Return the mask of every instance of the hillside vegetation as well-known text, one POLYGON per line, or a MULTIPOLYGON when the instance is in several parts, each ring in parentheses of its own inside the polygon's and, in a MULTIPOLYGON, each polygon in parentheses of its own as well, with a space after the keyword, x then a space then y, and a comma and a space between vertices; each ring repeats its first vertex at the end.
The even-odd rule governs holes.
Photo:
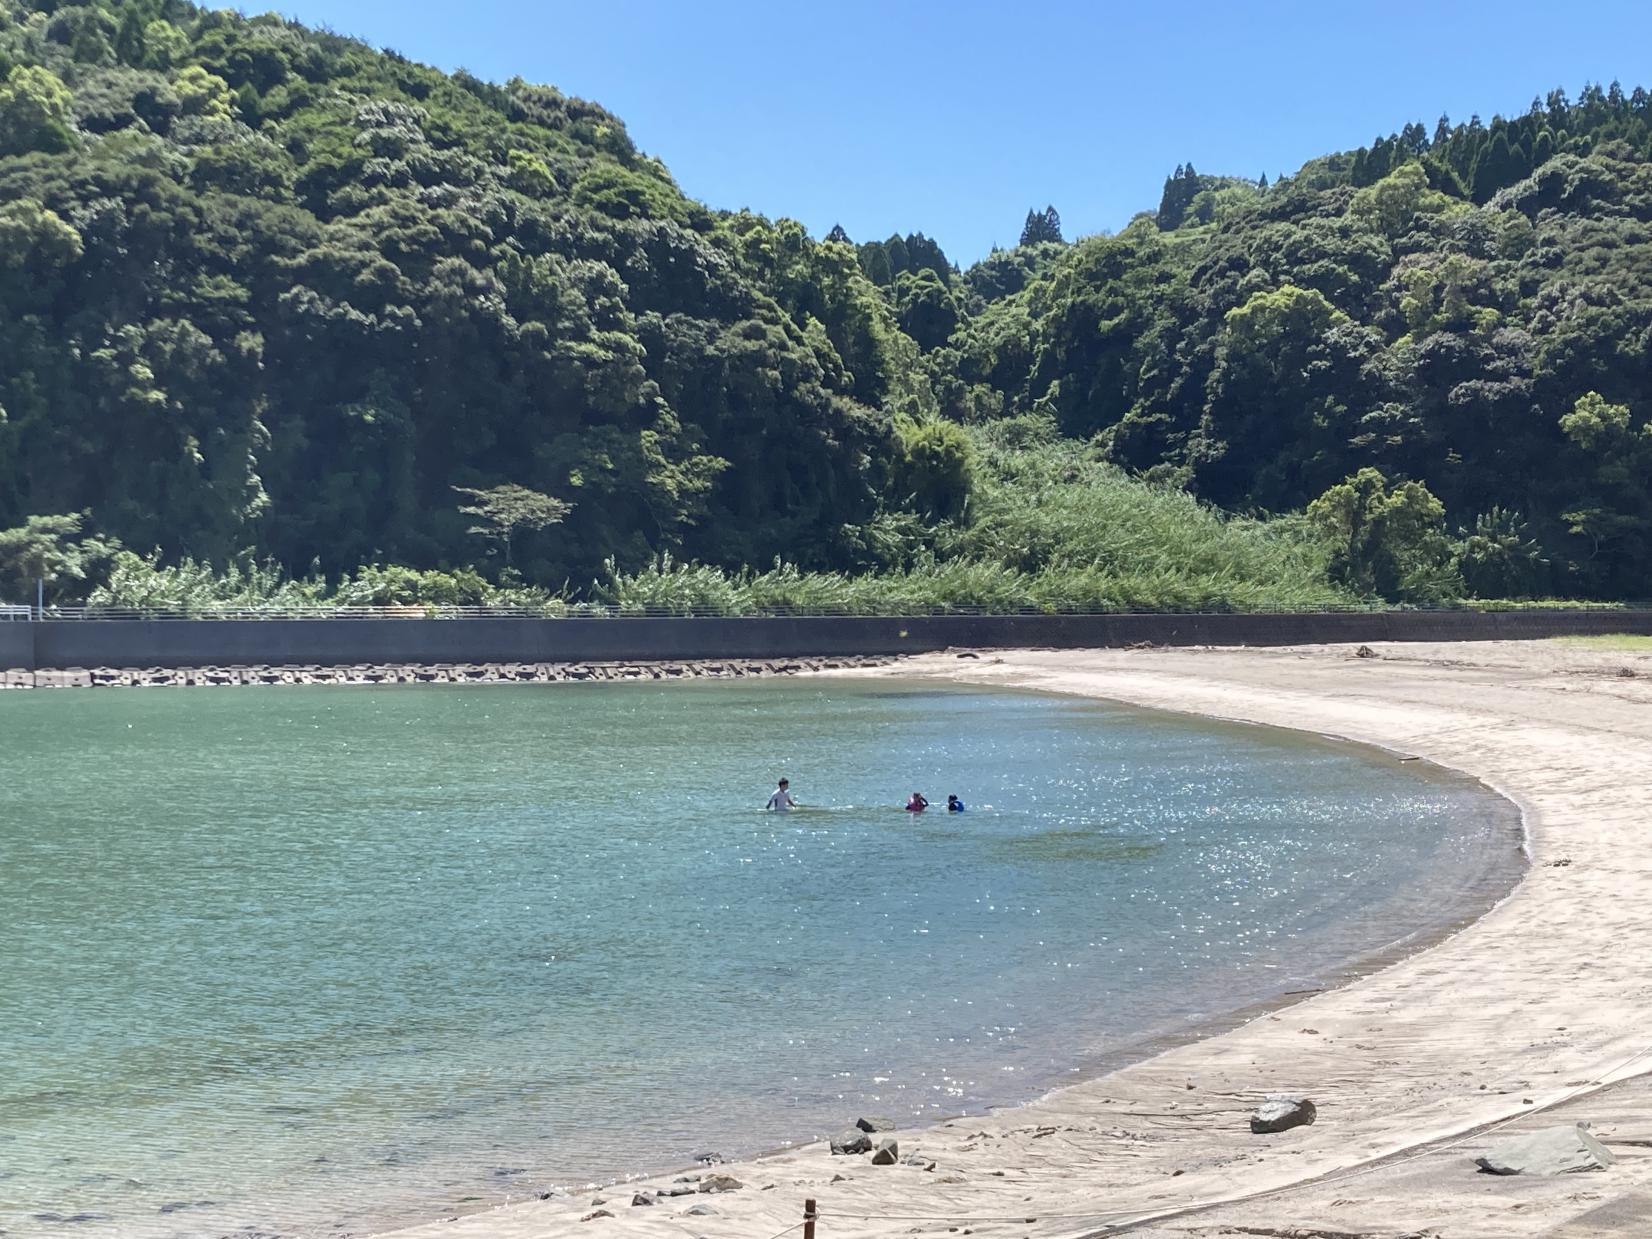
POLYGON ((1029 210, 1021 244, 961 271, 922 233, 863 241, 694 203, 603 108, 524 81, 489 84, 271 16, 248 18, 168 0, 72 5, 0 0, 0 595, 42 575, 60 600, 546 601, 749 609, 785 603, 886 611, 942 605, 1243 608, 1540 596, 1643 598, 1652 557, 1652 107, 1643 90, 1551 94, 1522 117, 1404 129, 1269 183, 1176 168, 1158 206, 1117 234, 1067 243, 1054 208, 1029 210))

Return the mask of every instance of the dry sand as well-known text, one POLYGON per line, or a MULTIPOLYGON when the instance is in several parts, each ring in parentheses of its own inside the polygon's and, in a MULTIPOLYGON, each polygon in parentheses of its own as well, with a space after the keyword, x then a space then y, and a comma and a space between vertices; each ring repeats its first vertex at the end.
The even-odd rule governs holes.
POLYGON ((1348 646, 1264 650, 1040 651, 926 656, 882 672, 1064 692, 1335 735, 1413 754, 1477 775, 1525 809, 1533 867, 1515 892, 1488 915, 1445 942, 1343 987, 1016 1108, 900 1134, 901 1152, 921 1151, 937 1168, 875 1167, 814 1145, 726 1167, 743 1189, 631 1206, 632 1191, 671 1182, 672 1176, 600 1191, 611 1217, 592 1218, 592 1195, 519 1205, 399 1232, 396 1239, 524 1239, 562 1234, 767 1239, 800 1221, 804 1197, 819 1199, 821 1239, 907 1235, 1076 1236, 1117 1232, 1164 1236, 1265 1235, 1306 1239, 1652 1235, 1652 1081, 1635 1079, 1652 1068, 1652 652, 1562 642, 1377 645, 1362 659, 1348 646), (1503 1133, 1585 1119, 1620 1160, 1607 1171, 1548 1179, 1496 1178, 1476 1173, 1471 1158, 1503 1133), (1319 1122, 1277 1136, 1252 1136, 1246 1115, 1265 1093, 1299 1091, 1318 1102, 1319 1122))

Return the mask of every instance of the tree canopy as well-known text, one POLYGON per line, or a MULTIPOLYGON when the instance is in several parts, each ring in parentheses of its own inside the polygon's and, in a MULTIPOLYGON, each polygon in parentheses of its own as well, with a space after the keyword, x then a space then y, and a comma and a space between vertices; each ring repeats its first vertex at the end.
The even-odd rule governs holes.
MULTIPOLYGON (((1014 557, 1005 545, 969 534, 991 516, 989 446, 1034 426, 1113 469, 1106 486, 1182 487, 1203 503, 1250 515, 1313 511, 1336 588, 1412 599, 1457 589, 1643 598, 1652 566, 1652 103, 1644 89, 1553 90, 1520 116, 1403 128, 1268 181, 1174 168, 1158 203, 1118 233, 1067 241, 1054 207, 1029 210, 1017 244, 962 270, 921 230, 855 244, 841 227, 818 240, 796 221, 714 210, 689 198, 609 111, 548 86, 446 73, 277 16, 203 10, 181 0, 0 1, 0 528, 82 512, 86 529, 134 548, 120 571, 257 564, 403 593, 430 573, 517 574, 548 587, 696 562, 732 572, 777 561, 820 572, 911 571, 914 552, 1014 557), (544 524, 508 519, 508 496, 533 496, 544 524)), ((1102 505, 1097 473, 1076 469, 1074 501, 1102 505)))

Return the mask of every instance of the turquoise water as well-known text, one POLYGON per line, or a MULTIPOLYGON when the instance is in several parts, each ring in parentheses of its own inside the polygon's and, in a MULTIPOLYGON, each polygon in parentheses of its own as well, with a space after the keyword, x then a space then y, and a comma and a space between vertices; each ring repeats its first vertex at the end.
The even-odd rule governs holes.
POLYGON ((15 1235, 306 1235, 408 1222, 719 1152, 732 1156, 840 1129, 860 1111, 918 1120, 1026 1098, 1170 1030, 1334 975, 1340 961, 1456 914, 1510 848, 1511 809, 1465 779, 1326 741, 1045 696, 853 679, 680 684, 350 687, 5 693, 0 703, 0 1230, 15 1235), (901 813, 911 789, 966 798, 967 815, 901 813), (773 816, 757 811, 782 772, 809 811, 773 816))

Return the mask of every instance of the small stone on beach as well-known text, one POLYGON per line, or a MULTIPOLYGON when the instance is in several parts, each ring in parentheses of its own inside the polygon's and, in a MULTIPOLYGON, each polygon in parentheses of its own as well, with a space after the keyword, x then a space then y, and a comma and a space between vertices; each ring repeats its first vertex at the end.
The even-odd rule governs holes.
POLYGON ((871 1159, 872 1164, 877 1166, 894 1165, 899 1159, 898 1141, 893 1137, 885 1137, 879 1141, 871 1159))
POLYGON ((1280 1095, 1271 1095, 1251 1114, 1250 1127, 1252 1132, 1258 1134, 1271 1134, 1314 1123, 1318 1113, 1313 1102, 1303 1097, 1280 1095))
POLYGON ((745 1185, 731 1176, 724 1174, 715 1174, 708 1176, 699 1183, 698 1191, 702 1193, 720 1193, 741 1190, 745 1185))
POLYGON ((869 1152, 873 1146, 870 1135, 863 1131, 857 1129, 842 1133, 831 1140, 830 1145, 831 1153, 835 1155, 849 1155, 869 1152))

